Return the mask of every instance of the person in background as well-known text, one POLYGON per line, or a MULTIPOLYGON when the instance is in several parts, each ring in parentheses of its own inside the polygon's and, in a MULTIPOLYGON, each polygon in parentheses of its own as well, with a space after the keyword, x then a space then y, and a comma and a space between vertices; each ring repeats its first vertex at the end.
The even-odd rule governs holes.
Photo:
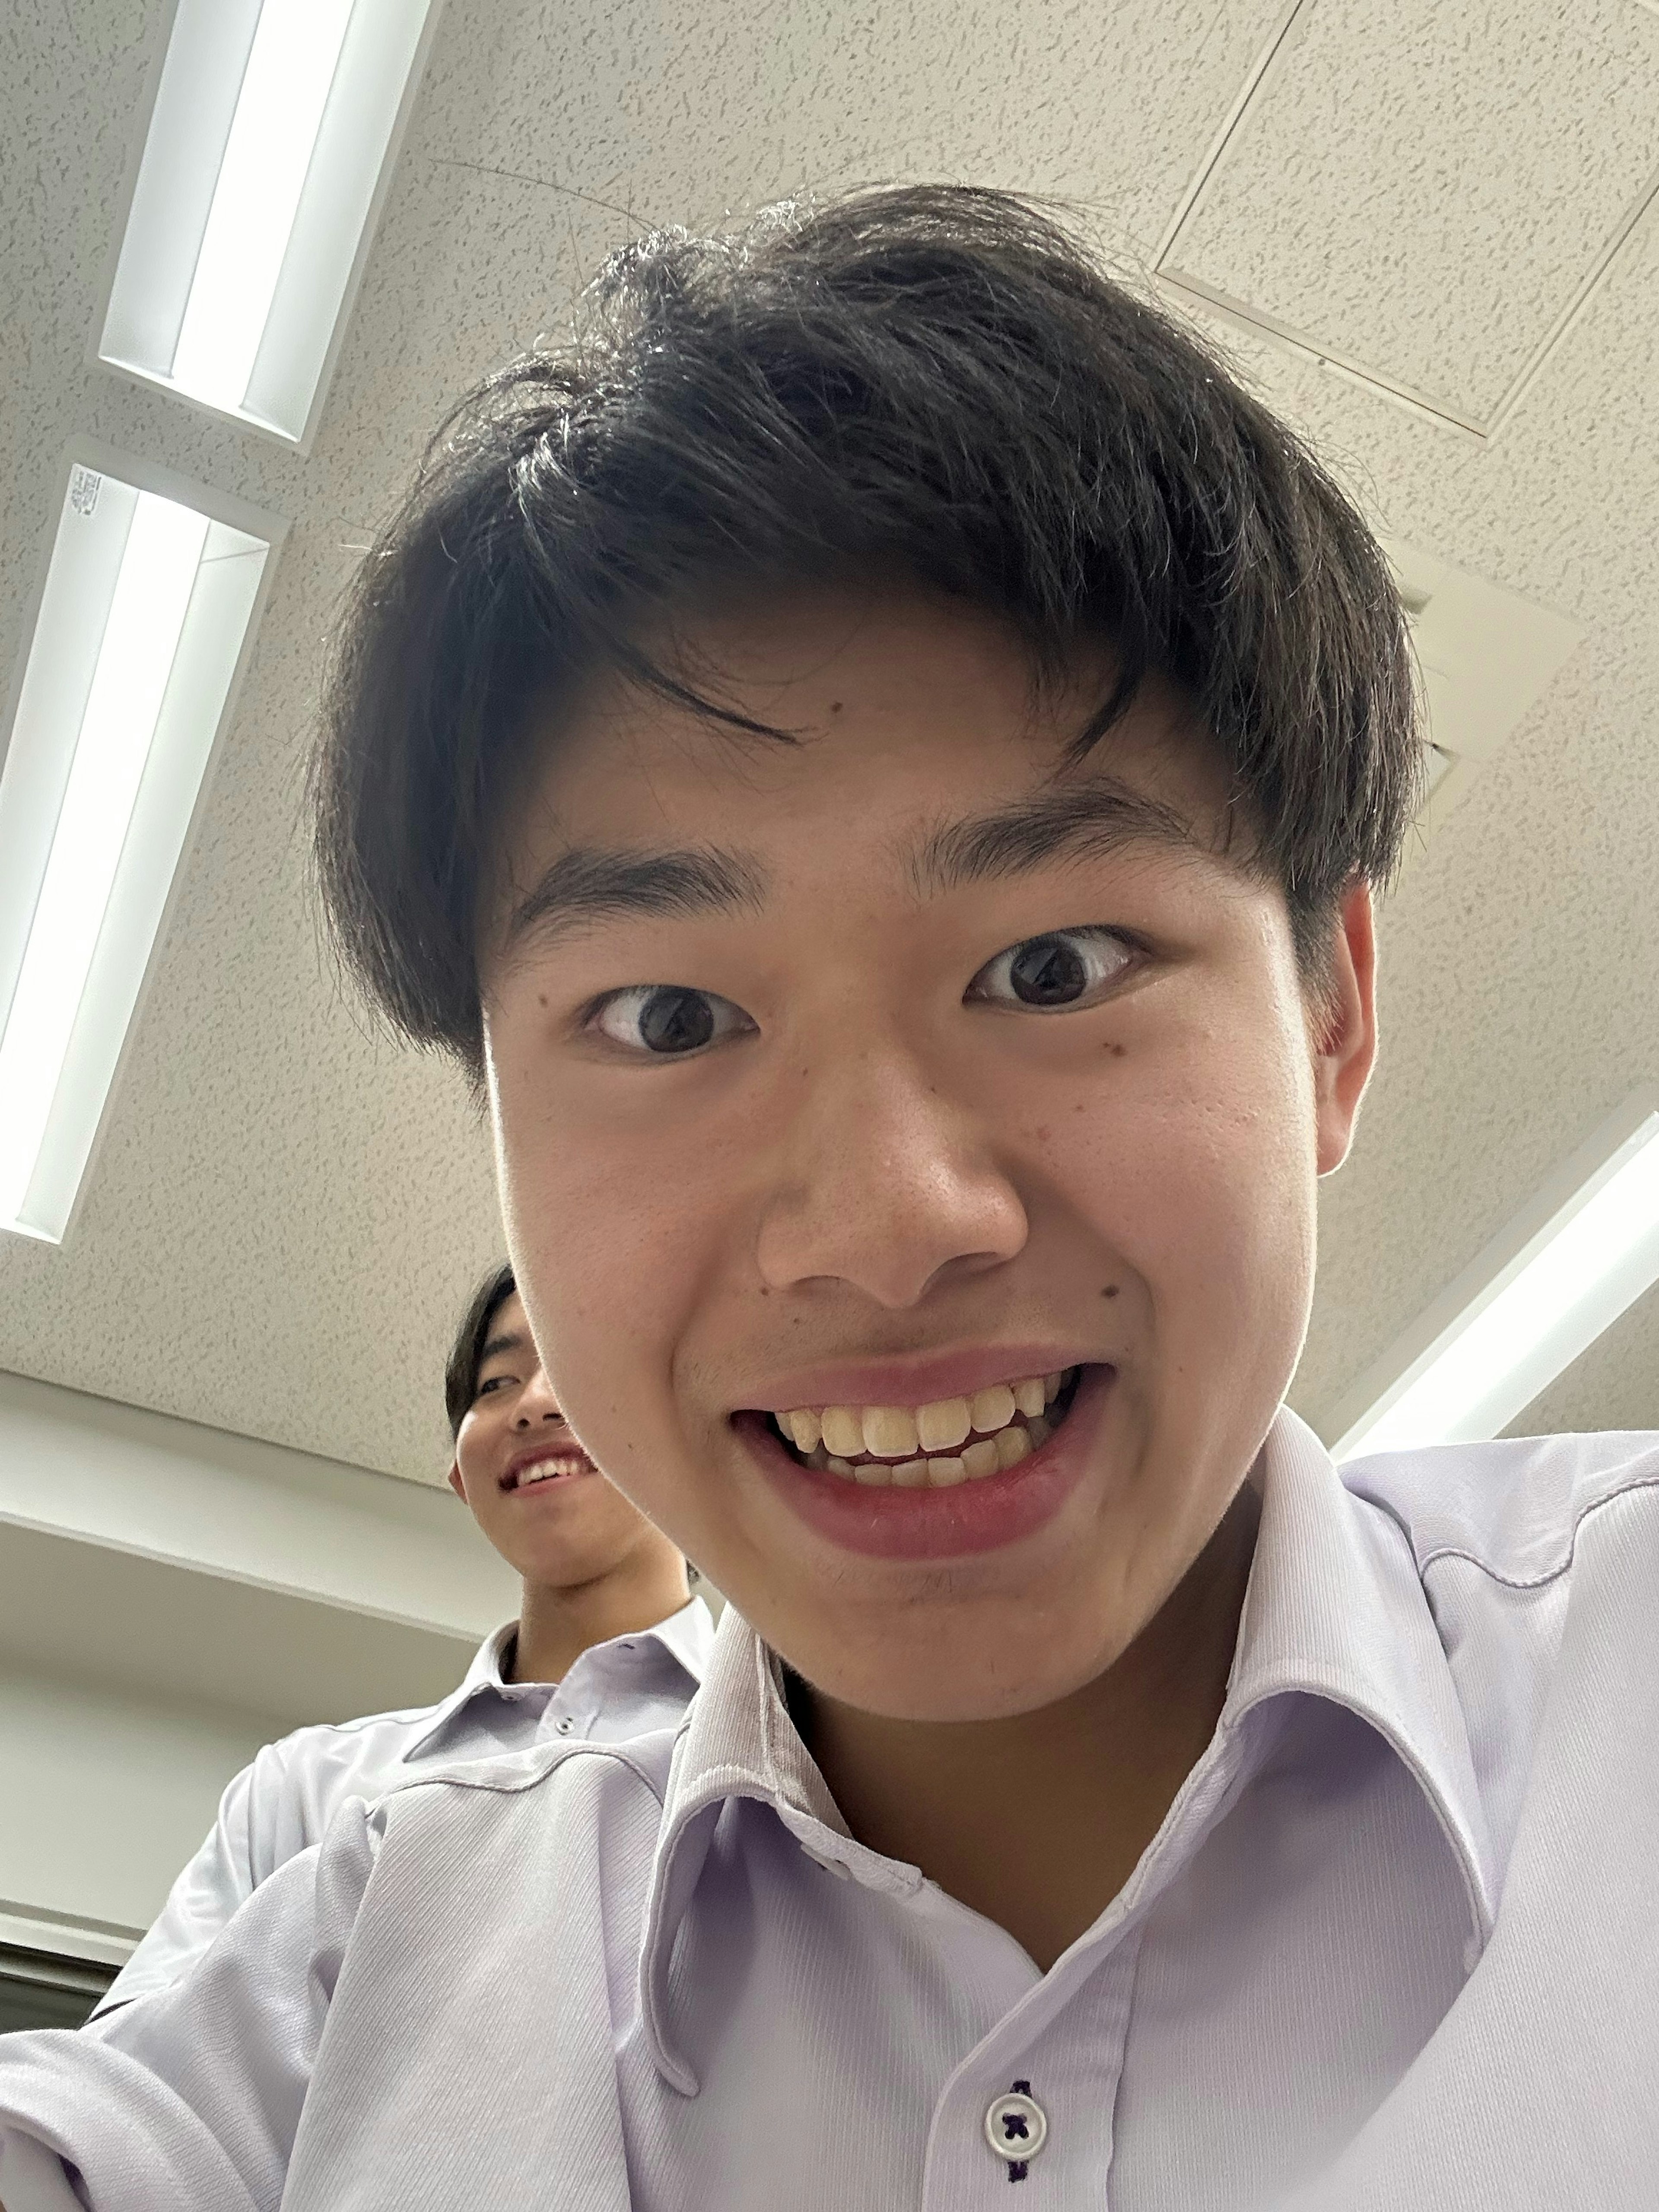
POLYGON ((690 1594, 685 1559, 598 1470, 567 1424, 543 1374, 510 1266, 501 1266, 477 1287, 459 1328, 445 1371, 445 1398, 455 1448, 449 1480, 489 1542, 524 1578, 520 1615, 486 1638, 461 1685, 439 1705, 301 1729, 265 1748, 226 1788, 215 1827, 176 1881, 161 1915, 94 2012, 87 2032, 130 2002, 172 1985, 205 1951, 240 1905, 285 1862, 321 1839, 336 1809, 349 1797, 375 1798, 420 1771, 517 1749, 544 1737, 611 1741, 676 1724, 701 1680, 714 1628, 708 1606, 690 1594))

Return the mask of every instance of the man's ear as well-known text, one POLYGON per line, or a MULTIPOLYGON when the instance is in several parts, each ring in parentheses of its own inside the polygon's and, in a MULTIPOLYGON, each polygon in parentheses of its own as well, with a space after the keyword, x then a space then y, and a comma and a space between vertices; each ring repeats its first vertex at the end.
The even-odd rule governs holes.
POLYGON ((1369 885, 1358 881, 1344 895, 1334 930, 1327 985, 1313 1024, 1317 1172, 1323 1176, 1342 1164, 1350 1148, 1361 1102, 1374 1065, 1377 1042, 1375 1006, 1376 953, 1373 908, 1369 885))
POLYGON ((465 1489, 458 1462, 453 1462, 447 1477, 448 1486, 463 1504, 467 1503, 465 1489))

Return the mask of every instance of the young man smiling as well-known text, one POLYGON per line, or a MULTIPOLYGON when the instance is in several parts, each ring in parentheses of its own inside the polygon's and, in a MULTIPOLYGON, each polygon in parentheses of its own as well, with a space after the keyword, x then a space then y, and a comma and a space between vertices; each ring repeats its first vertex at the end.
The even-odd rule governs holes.
POLYGON ((1312 1294, 1316 1181, 1344 1157, 1375 1051, 1370 904, 1412 815, 1419 765, 1406 641, 1385 567, 1358 519, 1304 452, 1187 337, 1111 284, 1046 220, 1000 195, 933 188, 775 213, 733 240, 650 240, 612 265, 569 349, 508 374, 464 412, 369 568, 337 671, 319 783, 323 873, 343 943, 395 1022, 458 1053, 487 1087, 518 1279, 555 1389, 603 1465, 732 1596, 704 1690, 679 1740, 549 1748, 346 1809, 318 1856, 281 1870, 187 1982, 98 2046, 28 2037, 0 2067, 0 2190, 15 2212, 94 2206, 407 2207, 548 2201, 619 2212, 756 2212, 1035 2203, 1141 2212, 1628 2205, 1654 2172, 1654 1606, 1659 1458, 1648 1439, 1575 1439, 1413 1454, 1337 1474, 1283 1403, 1312 1294))
POLYGON ((93 2033, 123 2005, 177 1983, 204 1954, 236 1911, 276 1869, 321 1839, 337 1809, 350 1798, 373 1800, 418 1773, 554 1739, 612 1741, 676 1724, 702 1678, 714 1629, 706 1604, 690 1595, 684 1557, 599 1472, 573 1433, 543 1374, 510 1266, 498 1267, 477 1288, 462 1317, 445 1368, 445 1400, 454 1451, 449 1480, 489 1543, 521 1576, 520 1613, 486 1638, 459 1688, 438 1705, 301 1729, 267 1747, 227 1786, 214 1828, 175 1882, 162 1911, 94 2010, 93 2033))

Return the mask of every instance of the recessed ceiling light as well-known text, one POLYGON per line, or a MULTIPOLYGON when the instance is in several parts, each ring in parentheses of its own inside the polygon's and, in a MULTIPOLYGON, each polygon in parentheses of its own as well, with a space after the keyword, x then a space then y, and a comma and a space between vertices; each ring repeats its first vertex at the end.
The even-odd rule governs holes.
POLYGON ((224 718, 282 522, 88 447, 74 459, 0 774, 0 1228, 58 1242, 67 1226, 152 952, 215 739, 224 718))
POLYGON ((99 359, 303 446, 308 441, 441 0, 179 0, 156 85, 97 352, 99 359))
POLYGON ((1431 748, 1425 802, 1405 856, 1408 865, 1420 856, 1425 841, 1450 813, 1482 767, 1493 759, 1534 708, 1581 641, 1583 625, 1403 542, 1386 538, 1381 543, 1393 567, 1420 673, 1431 748))
POLYGON ((1659 1107, 1643 1093, 1623 1108, 1516 1223, 1490 1246, 1398 1346, 1372 1372, 1354 1394, 1364 1409, 1347 1422, 1332 1451, 1337 1460, 1430 1443, 1474 1441, 1496 1437, 1659 1278, 1659 1107))

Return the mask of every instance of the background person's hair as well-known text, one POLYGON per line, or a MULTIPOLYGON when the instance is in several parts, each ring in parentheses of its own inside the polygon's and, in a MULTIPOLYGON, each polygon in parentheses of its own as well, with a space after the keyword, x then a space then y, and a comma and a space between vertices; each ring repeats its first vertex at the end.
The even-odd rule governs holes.
POLYGON ((507 790, 535 718, 551 719, 584 676, 607 665, 735 729, 787 739, 724 708, 683 665, 653 662, 641 642, 665 615, 796 585, 900 575, 1012 621, 1030 644, 1038 681, 1085 635, 1112 642, 1121 674, 1078 742, 1086 750, 1126 708, 1148 667, 1176 678, 1193 698, 1227 767, 1242 857, 1283 885, 1304 975, 1321 982, 1334 905, 1354 878, 1387 879, 1415 805, 1421 771, 1413 673, 1399 603, 1382 556, 1359 515, 1310 454, 1182 327, 1110 280, 1057 222, 1003 192, 941 185, 878 190, 769 210, 728 237, 658 233, 613 258, 583 298, 569 343, 508 368, 456 409, 406 503, 364 565, 336 643, 313 783, 318 872, 338 947, 379 1006, 409 1038, 453 1048, 477 1075, 483 1042, 474 938, 507 790))
POLYGON ((484 1278, 476 1288, 457 1328, 443 1373, 445 1403, 453 1437, 458 1436, 462 1423, 475 1398, 483 1352, 499 1310, 517 1288, 511 1263, 502 1263, 484 1278))

